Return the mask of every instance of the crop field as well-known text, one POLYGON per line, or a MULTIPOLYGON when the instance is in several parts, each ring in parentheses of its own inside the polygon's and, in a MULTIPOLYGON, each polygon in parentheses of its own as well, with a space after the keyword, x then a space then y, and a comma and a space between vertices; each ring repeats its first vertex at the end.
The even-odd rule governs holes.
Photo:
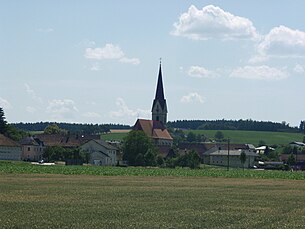
POLYGON ((215 177, 236 178, 259 179, 276 179, 299 180, 305 180, 305 172, 298 171, 298 172, 267 170, 248 170, 236 169, 230 168, 228 172, 225 167, 216 167, 205 165, 200 169, 177 168, 173 169, 169 168, 147 167, 118 167, 96 166, 73 166, 55 165, 51 166, 45 165, 34 165, 24 162, 18 162, 0 161, 0 174, 51 174, 74 175, 85 175, 108 176, 156 176, 165 177, 169 176, 174 177, 215 177))
POLYGON ((0 173, 0 222, 1 228, 303 228, 305 220, 305 182, 292 180, 248 179, 202 177, 122 176, 102 176, 47 174, 22 174, 0 173))

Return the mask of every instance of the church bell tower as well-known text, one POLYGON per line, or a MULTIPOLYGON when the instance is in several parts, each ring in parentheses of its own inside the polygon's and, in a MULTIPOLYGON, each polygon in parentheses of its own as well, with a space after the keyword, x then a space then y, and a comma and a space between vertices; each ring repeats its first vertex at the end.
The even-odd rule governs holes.
POLYGON ((167 115, 168 111, 167 110, 167 106, 166 101, 164 97, 164 92, 162 78, 161 62, 160 60, 159 73, 158 78, 156 91, 155 98, 154 97, 151 113, 152 111, 152 120, 160 121, 165 125, 167 121, 167 115))

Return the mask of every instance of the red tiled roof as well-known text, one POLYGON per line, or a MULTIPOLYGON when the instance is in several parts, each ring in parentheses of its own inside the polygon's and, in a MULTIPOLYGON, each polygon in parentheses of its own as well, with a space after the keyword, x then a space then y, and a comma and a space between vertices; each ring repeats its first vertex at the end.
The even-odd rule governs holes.
POLYGON ((19 147, 22 146, 18 143, 7 137, 2 134, 0 134, 0 146, 16 147, 19 147))
POLYGON ((156 139, 160 139, 173 140, 173 139, 169 133, 166 128, 162 123, 162 122, 154 120, 150 120, 138 119, 135 124, 133 128, 133 130, 142 130, 148 136, 156 139))

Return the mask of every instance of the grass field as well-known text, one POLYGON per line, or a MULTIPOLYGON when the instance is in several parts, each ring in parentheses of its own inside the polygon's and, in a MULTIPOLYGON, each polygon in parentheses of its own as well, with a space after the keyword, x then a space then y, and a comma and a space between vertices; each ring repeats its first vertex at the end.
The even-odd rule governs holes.
MULTIPOLYGON (((228 130, 221 130, 226 138, 228 138, 229 137, 232 143, 250 143, 256 145, 258 145, 259 141, 262 140, 266 142, 266 144, 271 145, 275 144, 278 145, 286 145, 290 142, 294 141, 298 141, 302 142, 304 134, 298 133, 277 132, 255 131, 250 131, 228 130)), ((208 138, 214 138, 214 136, 217 131, 215 130, 189 130, 197 134, 203 134, 208 138)), ((188 132, 190 131, 186 131, 186 133, 188 132)))
MULTIPOLYGON (((228 130, 221 130, 226 138, 230 137, 232 143, 239 143, 243 144, 247 143, 254 144, 256 147, 262 139, 266 144, 271 145, 286 145, 293 141, 298 141, 302 142, 304 134, 298 133, 277 132, 255 131, 250 131, 228 130)), ((110 133, 101 135, 102 139, 107 140, 117 140, 121 141, 129 133, 110 133)), ((216 130, 190 130, 185 132, 186 134, 191 131, 197 134, 201 134, 205 135, 209 139, 213 139, 216 132, 216 130)))
POLYGON ((108 141, 114 140, 118 141, 122 141, 124 137, 126 137, 128 133, 126 132, 121 132, 123 133, 117 132, 112 133, 102 134, 101 137, 103 140, 108 141))
POLYGON ((304 228, 305 217, 305 183, 301 181, 284 180, 230 179, 226 178, 192 177, 106 176, 35 174, 8 174, 0 173, 0 222, 1 228, 304 228))

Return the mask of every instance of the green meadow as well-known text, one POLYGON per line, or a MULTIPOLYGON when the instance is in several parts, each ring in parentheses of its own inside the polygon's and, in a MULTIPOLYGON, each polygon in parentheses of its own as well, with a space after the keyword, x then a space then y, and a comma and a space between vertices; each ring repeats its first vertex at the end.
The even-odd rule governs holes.
MULTIPOLYGON (((230 138, 231 143, 249 143, 254 144, 256 147, 261 139, 262 140, 267 143, 265 144, 272 145, 286 145, 290 142, 295 141, 303 141, 303 134, 299 133, 276 132, 258 131, 251 131, 229 130, 221 130, 221 131, 224 135, 225 138, 230 138)), ((191 131, 195 133, 196 134, 202 134, 206 136, 207 138, 212 139, 217 131, 218 130, 191 130, 185 132, 187 133, 191 131)))
MULTIPOLYGON (((257 131, 251 131, 229 130, 221 130, 223 133, 225 138, 230 138, 230 143, 239 143, 243 144, 247 143, 254 144, 256 147, 259 143, 261 139, 268 145, 286 145, 293 141, 303 141, 304 134, 298 133, 277 132, 257 131)), ((129 133, 109 133, 101 135, 102 139, 107 140, 117 140, 121 141, 129 133)), ((205 135, 209 139, 213 139, 215 134, 218 130, 186 130, 185 133, 186 134, 191 131, 196 134, 201 134, 205 135)))

